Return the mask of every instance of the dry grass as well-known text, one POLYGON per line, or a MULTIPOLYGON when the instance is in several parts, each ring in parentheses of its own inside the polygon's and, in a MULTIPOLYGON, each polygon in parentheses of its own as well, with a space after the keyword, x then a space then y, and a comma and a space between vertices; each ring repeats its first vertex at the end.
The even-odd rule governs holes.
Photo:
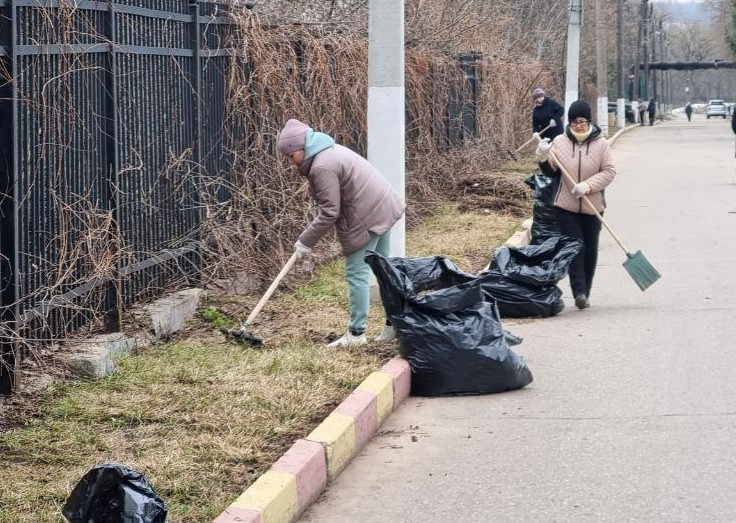
MULTIPOLYGON (((304 437, 369 374, 397 353, 394 345, 334 351, 326 349, 323 341, 344 330, 347 319, 347 299, 341 259, 320 266, 311 279, 273 297, 251 329, 267 342, 259 349, 228 343, 212 323, 238 324, 259 297, 209 296, 202 308, 209 316, 192 321, 178 339, 119 360, 116 374, 97 382, 60 382, 29 403, 18 397, 19 405, 11 409, 16 427, 0 435, 0 523, 40 523, 61 521, 60 509, 76 482, 96 463, 116 461, 141 471, 169 506, 169 522, 201 522, 213 519, 300 437, 304 437)), ((443 255, 451 258, 462 268, 473 273, 485 266, 492 251, 523 219, 518 213, 456 212, 462 201, 443 204, 434 215, 407 233, 408 256, 443 255)), ((497 173, 489 173, 489 179, 505 178, 505 194, 515 193, 521 174, 531 173, 530 164, 518 164, 497 173)), ((375 336, 383 322, 380 307, 372 307, 369 334, 375 336)), ((531 206, 522 189, 522 206, 531 206)), ((516 209, 519 202, 508 200, 507 207, 516 209)))

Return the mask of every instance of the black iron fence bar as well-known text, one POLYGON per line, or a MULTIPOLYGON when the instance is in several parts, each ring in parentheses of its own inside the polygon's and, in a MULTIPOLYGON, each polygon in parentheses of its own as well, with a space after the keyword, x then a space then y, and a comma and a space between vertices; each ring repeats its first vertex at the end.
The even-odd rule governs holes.
MULTIPOLYGON (((104 43, 97 43, 93 44, 55 44, 33 45, 16 45, 15 56, 44 55, 83 54, 108 53, 112 47, 114 53, 145 55, 191 57, 196 53, 191 49, 182 49, 163 47, 134 46, 104 43)), ((199 49, 199 57, 234 56, 243 52, 236 49, 199 49)), ((10 56, 4 47, 0 47, 0 56, 10 56)))
MULTIPOLYGON (((54 296, 48 300, 42 301, 36 306, 27 310, 18 317, 19 323, 23 325, 38 317, 45 317, 53 310, 61 306, 73 303, 74 299, 82 297, 89 292, 113 280, 112 277, 98 277, 93 278, 81 285, 61 295, 54 296)), ((191 242, 187 245, 177 249, 166 250, 159 254, 141 261, 125 266, 118 271, 119 276, 124 277, 181 257, 186 254, 199 252, 198 242, 191 242)))
POLYGON ((92 44, 53 44, 31 45, 15 45, 14 52, 15 56, 38 55, 80 54, 91 53, 100 53, 109 52, 109 44, 105 43, 96 43, 92 44))
MULTIPOLYGON (((20 262, 20 251, 19 238, 17 233, 19 220, 19 205, 13 205, 10 217, 12 223, 8 225, 7 231, 11 231, 12 239, 8 242, 12 247, 12 253, 2 253, 7 259, 12 260, 11 274, 7 281, 8 286, 3 293, 3 301, 12 305, 4 306, 2 315, 3 323, 14 325, 14 319, 19 316, 20 308, 18 297, 20 286, 20 275, 18 269, 20 262)), ((12 143, 10 144, 12 163, 9 169, 11 179, 14 203, 20 201, 20 184, 16 183, 20 169, 19 133, 18 126, 14 123, 19 121, 20 110, 18 100, 20 99, 17 82, 11 82, 12 104, 12 143)), ((16 357, 18 353, 17 341, 13 339, 5 339, 2 344, 2 354, 0 354, 0 364, 4 367, 0 381, 0 394, 10 395, 15 388, 16 378, 16 357)), ((9 48, 11 56, 11 74, 13 79, 18 78, 19 70, 18 61, 12 58, 13 47, 17 39, 17 6, 10 4, 10 35, 9 48)))
MULTIPOLYGON (((108 68, 105 74, 105 133, 109 137, 105 142, 107 165, 107 182, 104 188, 107 207, 113 214, 113 234, 120 234, 120 211, 116 192, 119 182, 119 150, 117 145, 119 141, 118 82, 116 71, 118 71, 117 56, 115 51, 107 54, 107 64, 108 68)), ((110 330, 120 331, 122 327, 119 315, 120 289, 120 271, 118 267, 118 273, 107 281, 105 290, 108 309, 107 324, 110 330)), ((109 10, 104 16, 104 27, 105 35, 110 42, 117 42, 116 21, 116 10, 109 10)), ((117 260, 114 265, 120 265, 117 260)))
MULTIPOLYGON (((70 54, 101 53, 110 52, 111 47, 115 53, 129 53, 150 55, 177 56, 189 57, 193 55, 191 49, 180 49, 156 47, 111 45, 107 43, 98 43, 94 44, 57 44, 35 45, 17 45, 14 54, 18 56, 55 54, 70 54)), ((207 58, 221 56, 235 56, 239 54, 243 54, 243 50, 233 49, 200 49, 200 57, 207 58)), ((6 46, 0 46, 0 57, 9 57, 11 53, 6 46)))
MULTIPOLYGON (((180 22, 192 22, 192 15, 159 10, 127 5, 114 4, 111 9, 109 3, 103 3, 98 0, 74 0, 72 7, 83 10, 106 11, 112 10, 119 13, 180 22)), ((42 2, 39 0, 14 0, 13 5, 20 7, 31 7, 57 9, 69 4, 69 0, 46 0, 42 2)), ((233 22, 228 16, 198 16, 198 22, 227 24, 233 22)), ((0 7, 5 7, 9 0, 0 0, 0 7)))
MULTIPOLYGON (((201 186, 202 172, 202 98, 203 94, 202 89, 202 77, 201 46, 202 35, 200 29, 200 24, 194 21, 190 26, 190 44, 193 51, 193 59, 190 69, 194 87, 191 98, 193 106, 193 110, 192 114, 193 120, 192 124, 194 143, 194 151, 193 151, 195 171, 196 172, 195 179, 194 198, 198 199, 201 186)), ((199 1, 191 1, 189 5, 193 21, 199 20, 199 16, 200 10, 199 1)), ((198 200, 196 208, 200 208, 198 200)), ((200 222, 202 217, 198 217, 200 222)))
MULTIPOLYGON (((122 13, 144 16, 145 17, 187 22, 191 20, 189 15, 151 9, 134 6, 115 4, 112 10, 122 13)), ((57 9, 69 5, 70 1, 58 0, 46 0, 42 2, 39 0, 13 0, 13 5, 20 7, 31 7, 53 9, 57 9)), ((110 10, 110 6, 107 2, 103 2, 92 0, 72 0, 72 7, 83 10, 106 11, 110 10)), ((2 0, 1 8, 8 0, 2 0)))
POLYGON ((94 44, 54 44, 32 45, 18 45, 15 49, 15 55, 19 56, 36 55, 90 54, 99 53, 109 53, 112 47, 113 52, 127 54, 169 56, 191 57, 195 53, 190 49, 182 49, 163 47, 129 46, 125 46, 116 44, 111 46, 109 43, 96 43, 94 44))

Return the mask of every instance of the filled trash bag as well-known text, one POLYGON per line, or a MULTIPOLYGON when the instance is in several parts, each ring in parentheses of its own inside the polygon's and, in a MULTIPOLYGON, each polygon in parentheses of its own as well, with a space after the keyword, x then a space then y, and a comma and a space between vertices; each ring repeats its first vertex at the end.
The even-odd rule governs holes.
POLYGON ((501 318, 522 318, 555 316, 564 310, 565 305, 562 299, 562 291, 557 285, 546 285, 542 286, 518 282, 504 276, 496 269, 479 273, 478 278, 484 291, 495 301, 501 318))
POLYGON ((477 277, 481 282, 483 288, 496 302, 501 318, 546 317, 557 315, 565 309, 561 291, 556 284, 567 275, 570 264, 583 246, 580 240, 559 235, 554 237, 550 237, 540 244, 518 247, 504 246, 496 249, 488 271, 481 272, 477 277))
POLYGON ((449 260, 442 258, 387 258, 370 251, 365 259, 376 275, 383 304, 397 333, 401 355, 409 362, 412 371, 411 390, 413 395, 428 396, 493 393, 521 388, 532 382, 533 376, 521 357, 508 347, 507 334, 516 343, 522 341, 503 329, 495 303, 487 297, 478 279, 461 271, 449 260))
POLYGON ((547 176, 539 171, 525 179, 525 183, 534 190, 533 222, 531 229, 531 240, 531 245, 543 243, 548 238, 561 235, 557 222, 556 213, 553 203, 558 184, 558 180, 547 176))
POLYGON ((167 514, 166 506, 142 474, 120 464, 108 463, 93 467, 76 485, 62 509, 62 514, 71 523, 165 523, 167 514))
POLYGON ((571 238, 566 236, 549 237, 541 244, 518 247, 503 246, 496 249, 494 258, 491 264, 491 269, 497 270, 503 276, 516 282, 542 286, 554 285, 566 276, 571 263, 582 247, 582 242, 578 239, 571 238))

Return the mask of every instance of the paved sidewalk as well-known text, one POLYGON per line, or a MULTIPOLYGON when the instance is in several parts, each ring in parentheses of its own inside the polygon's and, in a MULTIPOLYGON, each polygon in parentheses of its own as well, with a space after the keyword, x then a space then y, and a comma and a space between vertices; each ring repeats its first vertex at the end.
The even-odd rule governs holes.
POLYGON ((736 307, 736 174, 733 155, 734 138, 728 122, 695 117, 690 123, 683 117, 659 125, 631 130, 620 137, 613 148, 620 176, 606 194, 610 205, 605 217, 631 251, 641 249, 663 277, 643 294, 623 269, 624 254, 603 230, 599 267, 588 311, 575 310, 567 282, 561 282, 568 308, 559 316, 542 320, 506 322, 505 327, 525 340, 516 350, 525 357, 536 379, 528 388, 504 394, 450 398, 409 398, 384 424, 380 432, 305 514, 302 522, 469 522, 592 521, 736 522, 736 378, 736 323, 733 318, 736 307))

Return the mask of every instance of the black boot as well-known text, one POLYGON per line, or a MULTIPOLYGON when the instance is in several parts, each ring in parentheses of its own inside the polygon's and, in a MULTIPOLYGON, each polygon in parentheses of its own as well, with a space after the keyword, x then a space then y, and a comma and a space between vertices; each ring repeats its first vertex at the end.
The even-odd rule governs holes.
POLYGON ((590 307, 590 303, 588 298, 585 294, 580 294, 575 297, 575 304, 578 309, 582 310, 590 307))

